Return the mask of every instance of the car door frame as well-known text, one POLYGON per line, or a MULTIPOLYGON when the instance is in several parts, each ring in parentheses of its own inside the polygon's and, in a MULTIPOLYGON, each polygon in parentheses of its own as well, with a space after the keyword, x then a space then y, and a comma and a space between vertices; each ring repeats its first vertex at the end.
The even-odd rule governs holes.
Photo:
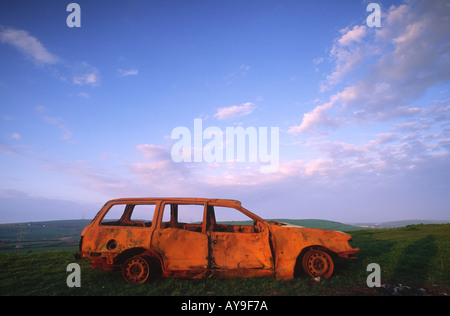
MULTIPOLYGON (((161 202, 159 206, 159 213, 151 241, 151 247, 160 254, 162 260, 164 276, 180 277, 199 278, 204 277, 209 267, 209 238, 206 232, 206 211, 207 203, 204 201, 190 201, 170 200, 168 199, 161 202), (166 205, 173 205, 203 205, 202 223, 200 232, 177 227, 164 227, 162 222, 166 205)), ((171 216, 170 220, 172 221, 172 206, 171 207, 171 216)))
POLYGON ((209 214, 208 223, 208 231, 210 246, 210 266, 213 270, 216 276, 225 278, 237 277, 270 276, 274 275, 274 262, 273 251, 271 245, 270 230, 262 219, 245 209, 241 207, 214 202, 209 202, 208 206, 213 206, 227 207, 243 214, 254 221, 254 229, 258 228, 259 232, 221 232, 214 229, 216 224, 215 211, 213 216, 209 214))

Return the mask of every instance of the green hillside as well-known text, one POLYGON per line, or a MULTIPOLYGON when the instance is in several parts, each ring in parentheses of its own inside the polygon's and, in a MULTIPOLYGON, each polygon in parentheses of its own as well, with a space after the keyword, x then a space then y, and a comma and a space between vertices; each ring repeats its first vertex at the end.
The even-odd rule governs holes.
POLYGON ((273 221, 283 222, 288 224, 312 228, 324 229, 328 230, 348 232, 349 231, 359 230, 363 229, 363 228, 332 221, 327 220, 311 219, 274 219, 273 221))
POLYGON ((25 251, 48 250, 48 247, 59 247, 76 246, 79 241, 81 232, 85 226, 89 224, 90 220, 61 220, 59 221, 31 222, 24 223, 0 224, 0 251, 25 251))
POLYGON ((195 280, 163 279, 137 286, 125 283, 120 272, 109 272, 98 270, 92 270, 88 260, 74 261, 75 250, 67 250, 36 252, 20 254, 0 253, 0 296, 11 295, 86 295, 94 296, 113 295, 184 296, 236 296, 247 295, 264 297, 277 295, 296 296, 351 295, 450 295, 450 224, 445 225, 416 225, 402 228, 352 231, 352 246, 361 248, 357 259, 352 260, 340 258, 335 262, 335 272, 332 277, 319 283, 302 275, 292 280, 277 280, 273 278, 260 278, 221 280, 209 279, 195 280), (81 288, 69 288, 66 284, 66 279, 70 273, 66 270, 68 263, 79 262, 81 269, 81 288), (377 263, 381 268, 381 288, 367 288, 366 280, 369 274, 367 267, 369 263, 377 263))
POLYGON ((357 227, 370 228, 393 228, 404 227, 409 225, 430 224, 445 224, 450 223, 450 220, 422 220, 410 219, 411 220, 388 221, 390 222, 368 223, 353 223, 349 224, 357 227))

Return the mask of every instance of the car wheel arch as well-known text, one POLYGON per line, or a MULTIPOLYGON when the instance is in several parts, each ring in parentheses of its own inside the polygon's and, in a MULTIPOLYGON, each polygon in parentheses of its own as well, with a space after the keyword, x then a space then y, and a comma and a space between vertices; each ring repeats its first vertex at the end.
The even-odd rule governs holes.
POLYGON ((163 264, 162 260, 160 256, 157 252, 145 248, 139 247, 135 247, 137 248, 131 248, 124 251, 119 254, 114 260, 116 265, 120 265, 124 263, 128 259, 134 256, 141 256, 149 258, 149 260, 157 262, 162 268, 163 264))

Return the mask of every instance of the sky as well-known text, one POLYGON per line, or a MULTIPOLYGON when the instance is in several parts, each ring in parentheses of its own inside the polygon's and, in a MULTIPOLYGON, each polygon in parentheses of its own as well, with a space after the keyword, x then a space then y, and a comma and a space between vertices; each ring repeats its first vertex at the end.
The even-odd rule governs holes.
MULTIPOLYGON (((244 207, 264 218, 325 219, 343 222, 379 222, 408 219, 450 220, 450 2, 441 0, 378 1, 381 27, 370 27, 366 19, 375 11, 366 11, 372 1, 226 0, 76 1, 80 10, 66 10, 71 1, 52 0, 30 1, 0 1, 0 223, 69 219, 92 218, 107 200, 124 197, 150 197, 167 196, 240 199, 244 207), (178 126, 191 132, 192 148, 183 148, 205 153, 212 138, 205 137, 205 129, 226 133, 227 128, 255 129, 259 143, 247 140, 245 160, 179 161, 173 158, 173 149, 180 140, 172 135, 178 126), (261 146, 261 128, 278 129, 278 139, 266 137, 279 161, 272 172, 261 172, 262 156, 251 159, 252 144, 261 146), (202 122, 199 142, 194 140, 195 123, 202 122)), ((221 139, 219 143, 225 148, 230 139, 221 139)))

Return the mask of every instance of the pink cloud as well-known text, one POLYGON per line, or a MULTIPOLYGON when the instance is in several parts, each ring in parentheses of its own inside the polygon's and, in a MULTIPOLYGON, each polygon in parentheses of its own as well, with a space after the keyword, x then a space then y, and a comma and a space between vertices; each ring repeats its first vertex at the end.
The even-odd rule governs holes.
POLYGON ((249 114, 253 112, 255 108, 254 104, 250 102, 248 102, 238 106, 234 105, 229 107, 219 108, 214 116, 216 118, 219 120, 224 120, 233 118, 237 117, 241 117, 249 114))
POLYGON ((329 102, 320 105, 316 107, 311 111, 304 114, 301 124, 297 126, 293 126, 288 129, 288 133, 294 135, 302 133, 314 128, 317 126, 337 126, 336 121, 327 114, 327 111, 333 107, 336 102, 342 98, 342 94, 336 94, 331 97, 329 102))
POLYGON ((360 43, 366 34, 366 29, 368 28, 364 25, 357 25, 350 29, 344 29, 340 31, 343 34, 338 40, 339 45, 343 46, 347 46, 353 43, 360 43))

